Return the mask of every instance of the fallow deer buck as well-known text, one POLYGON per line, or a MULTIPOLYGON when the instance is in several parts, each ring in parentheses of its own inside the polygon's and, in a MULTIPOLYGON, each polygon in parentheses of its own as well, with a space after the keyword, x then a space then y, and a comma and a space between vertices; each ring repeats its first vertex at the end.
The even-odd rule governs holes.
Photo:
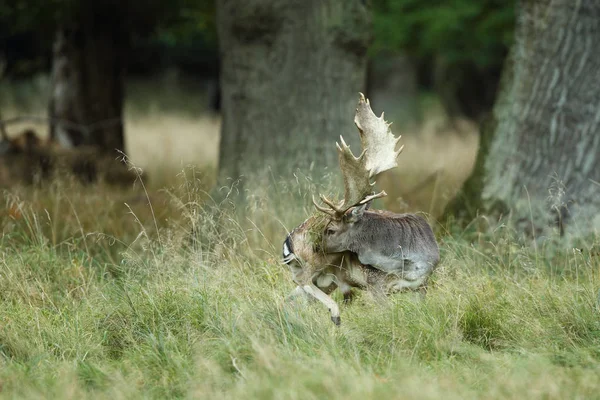
POLYGON ((341 136, 337 146, 340 166, 344 182, 344 199, 339 202, 334 202, 321 195, 321 199, 325 206, 319 204, 313 199, 315 206, 321 213, 312 216, 290 232, 283 245, 284 262, 288 265, 298 286, 290 296, 310 295, 328 307, 332 320, 336 325, 340 324, 339 307, 329 295, 338 287, 346 299, 350 297, 352 288, 366 289, 381 294, 388 294, 408 289, 425 291, 429 277, 439 262, 439 249, 431 228, 422 216, 414 214, 398 214, 381 210, 368 210, 372 200, 386 196, 385 190, 374 194, 372 179, 382 172, 398 166, 396 160, 403 147, 395 150, 400 137, 394 137, 387 122, 374 114, 367 99, 361 93, 355 116, 355 123, 359 131, 363 152, 356 158, 341 136))

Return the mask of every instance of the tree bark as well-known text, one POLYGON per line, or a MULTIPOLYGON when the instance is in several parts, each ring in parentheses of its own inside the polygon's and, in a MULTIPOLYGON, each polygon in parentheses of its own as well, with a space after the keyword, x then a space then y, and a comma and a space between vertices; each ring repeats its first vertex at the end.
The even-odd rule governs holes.
POLYGON ((217 21, 221 55, 222 127, 219 160, 219 180, 224 183, 228 179, 259 174, 269 168, 276 178, 293 179, 296 168, 307 174, 309 168, 321 177, 327 168, 337 167, 337 156, 334 144, 341 134, 358 149, 358 134, 353 122, 353 115, 359 93, 365 85, 366 53, 370 39, 370 13, 361 0, 313 0, 303 1, 281 0, 222 0, 217 3, 217 21))
POLYGON ((113 152, 117 149, 124 150, 123 120, 124 78, 125 56, 128 46, 129 36, 124 24, 118 21, 119 14, 110 9, 98 9, 90 3, 89 8, 82 9, 77 23, 71 24, 68 29, 59 29, 56 36, 53 53, 52 88, 49 113, 51 120, 50 137, 65 147, 72 147, 90 145, 107 152, 113 152), (73 123, 80 124, 80 128, 73 127, 73 123))
POLYGON ((569 1, 523 0, 518 5, 516 36, 493 112, 488 155, 477 164, 483 171, 483 184, 480 192, 483 208, 499 205, 509 210, 523 228, 531 232, 544 232, 549 225, 559 226, 560 232, 578 237, 600 229, 600 172, 600 97, 596 83, 600 81, 600 5, 594 0, 569 1))

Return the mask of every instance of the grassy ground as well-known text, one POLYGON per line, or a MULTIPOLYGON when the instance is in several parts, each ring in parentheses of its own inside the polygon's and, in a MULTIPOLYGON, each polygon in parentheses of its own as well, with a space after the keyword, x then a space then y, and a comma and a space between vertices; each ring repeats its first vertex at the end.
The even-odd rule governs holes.
MULTIPOLYGON (((224 194, 218 203, 207 194, 214 178, 210 166, 196 170, 188 169, 176 175, 164 169, 145 191, 143 185, 117 190, 102 186, 81 187, 66 181, 49 183, 41 188, 14 188, 4 193, 4 206, 0 219, 0 398, 303 398, 545 398, 600 398, 600 315, 598 292, 600 285, 600 253, 588 250, 594 243, 593 238, 582 251, 557 247, 549 242, 534 247, 519 240, 508 227, 480 219, 464 230, 454 225, 435 227, 443 256, 426 299, 402 293, 381 304, 362 292, 353 304, 342 307, 342 327, 334 327, 321 303, 288 304, 284 297, 294 288, 289 272, 280 263, 280 247, 287 231, 309 214, 313 183, 300 177, 300 184, 268 181, 249 198, 245 209, 235 209, 224 194)), ((127 120, 141 132, 133 141, 144 142, 142 110, 137 119, 127 120)), ((192 131, 195 117, 190 116, 189 123, 172 122, 192 131)), ((170 160, 174 171, 181 160, 170 160)))
POLYGON ((365 292, 342 310, 342 327, 334 327, 321 304, 286 304, 284 298, 294 288, 287 270, 279 262, 279 248, 286 231, 280 221, 299 221, 305 212, 300 208, 292 210, 257 193, 257 203, 269 207, 234 210, 228 202, 215 204, 203 195, 203 184, 190 174, 152 209, 142 201, 129 208, 100 188, 79 188, 56 182, 49 188, 7 197, 9 213, 3 217, 0 270, 0 397, 99 398, 171 397, 216 398, 556 398, 598 398, 600 391, 600 323, 597 294, 600 283, 600 258, 589 253, 532 248, 519 244, 506 228, 488 229, 487 233, 461 232, 446 234, 438 227, 443 257, 426 300, 402 293, 379 305, 365 292), (187 235, 194 224, 196 233, 194 241, 187 235))

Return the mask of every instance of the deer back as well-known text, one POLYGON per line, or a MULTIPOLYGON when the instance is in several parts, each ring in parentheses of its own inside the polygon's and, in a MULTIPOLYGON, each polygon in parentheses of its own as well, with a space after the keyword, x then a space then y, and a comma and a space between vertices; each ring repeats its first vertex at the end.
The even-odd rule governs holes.
POLYGON ((425 273, 434 268, 439 260, 439 249, 432 230, 428 223, 422 216, 414 214, 397 214, 385 211, 367 211, 360 207, 348 211, 340 221, 331 221, 324 233, 322 244, 323 250, 327 252, 337 252, 350 251, 357 254, 361 263, 369 265, 387 272, 397 272, 404 269, 406 262, 425 264, 431 268, 423 267, 425 273))

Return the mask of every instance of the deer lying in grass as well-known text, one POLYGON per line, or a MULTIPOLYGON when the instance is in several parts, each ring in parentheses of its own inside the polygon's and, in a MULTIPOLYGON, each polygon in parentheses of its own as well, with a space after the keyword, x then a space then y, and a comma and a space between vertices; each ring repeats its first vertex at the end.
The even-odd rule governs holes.
POLYGON ((19 183, 27 183, 42 182, 58 175, 68 174, 76 178, 82 183, 87 184, 97 182, 101 176, 106 183, 124 186, 131 185, 138 177, 134 171, 130 171, 124 163, 116 159, 115 155, 106 154, 91 146, 84 146, 73 148, 64 148, 52 140, 44 140, 30 128, 10 138, 0 120, 0 187, 13 185, 19 183))
POLYGON ((289 266, 297 287, 291 295, 310 295, 328 307, 332 320, 336 325, 340 324, 339 308, 329 294, 338 287, 348 300, 353 287, 388 294, 408 289, 425 291, 429 277, 439 262, 439 249, 433 233, 427 221, 421 216, 413 214, 397 214, 381 210, 369 211, 369 206, 374 199, 386 196, 384 191, 374 194, 372 179, 382 172, 397 166, 396 159, 402 149, 395 149, 400 138, 395 138, 382 116, 378 119, 372 111, 369 103, 361 93, 355 117, 355 123, 359 131, 363 152, 356 158, 342 138, 337 145, 340 166, 344 181, 344 198, 339 204, 321 195, 321 199, 326 206, 319 205, 313 198, 314 206, 322 213, 310 217, 288 235, 283 245, 284 262, 289 266))

